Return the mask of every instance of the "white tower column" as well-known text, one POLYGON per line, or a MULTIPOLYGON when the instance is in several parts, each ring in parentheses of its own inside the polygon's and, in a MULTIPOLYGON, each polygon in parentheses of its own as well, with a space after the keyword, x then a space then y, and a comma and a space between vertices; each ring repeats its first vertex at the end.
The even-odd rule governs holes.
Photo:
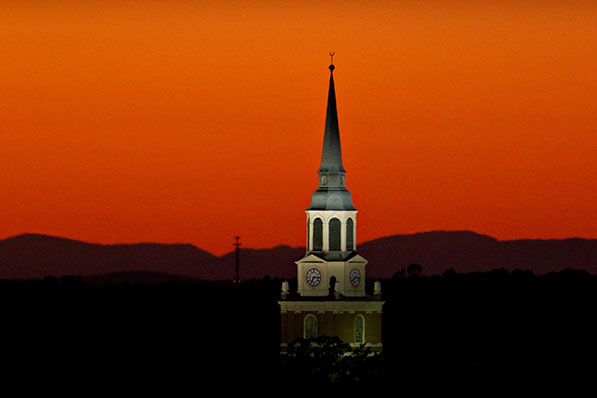
POLYGON ((308 251, 312 250, 313 246, 313 223, 308 213, 307 216, 307 251, 308 251))
POLYGON ((323 251, 329 251, 329 220, 325 219, 327 220, 323 220, 323 251))
POLYGON ((356 217, 356 213, 355 211, 355 215, 352 220, 353 222, 353 250, 357 251, 356 250, 357 248, 356 239, 356 224, 357 226, 356 217))
POLYGON ((343 216, 341 220, 341 249, 342 251, 346 251, 347 234, 346 233, 346 220, 347 220, 345 216, 343 216))

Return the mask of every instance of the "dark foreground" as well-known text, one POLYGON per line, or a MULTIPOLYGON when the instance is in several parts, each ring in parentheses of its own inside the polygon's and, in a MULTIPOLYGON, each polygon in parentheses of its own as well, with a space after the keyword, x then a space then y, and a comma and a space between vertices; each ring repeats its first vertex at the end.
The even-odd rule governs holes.
POLYGON ((327 391, 331 393, 392 391, 392 396, 424 396, 434 392, 497 396, 556 393, 566 397, 597 389, 597 277, 571 270, 539 276, 529 272, 496 270, 491 272, 470 274, 447 274, 431 277, 396 277, 382 282, 384 298, 384 353, 376 357, 357 356, 339 362, 336 355, 317 352, 315 358, 307 353, 281 360, 278 355, 279 331, 278 297, 281 281, 268 278, 246 282, 240 287, 222 284, 184 281, 147 284, 116 283, 100 286, 90 285, 75 277, 49 278, 39 281, 0 281, 2 360, 6 370, 3 374, 3 385, 17 384, 24 393, 30 389, 82 392, 134 393, 151 392, 176 396, 184 390, 199 396, 214 386, 221 392, 257 392, 292 395, 303 390, 327 391))

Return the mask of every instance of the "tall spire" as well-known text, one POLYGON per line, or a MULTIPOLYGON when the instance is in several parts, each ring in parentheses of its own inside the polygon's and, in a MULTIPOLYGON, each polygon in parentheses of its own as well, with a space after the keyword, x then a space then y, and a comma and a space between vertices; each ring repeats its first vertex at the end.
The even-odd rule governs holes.
POLYGON ((330 78, 323 147, 320 169, 318 170, 319 178, 319 186, 312 196, 311 204, 307 210, 344 210, 351 211, 356 210, 352 203, 352 197, 349 191, 345 187, 345 169, 343 168, 338 121, 333 73, 335 68, 333 63, 329 66, 330 72, 330 78))
POLYGON ((333 74, 335 67, 332 63, 329 67, 330 71, 330 78, 326 118, 324 135, 324 139, 321 163, 319 174, 338 173, 345 173, 342 163, 342 157, 338 123, 338 119, 333 74))

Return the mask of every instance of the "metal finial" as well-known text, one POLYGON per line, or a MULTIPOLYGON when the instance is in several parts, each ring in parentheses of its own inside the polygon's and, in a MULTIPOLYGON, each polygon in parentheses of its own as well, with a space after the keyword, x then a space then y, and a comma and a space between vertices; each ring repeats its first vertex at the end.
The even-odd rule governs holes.
POLYGON ((335 54, 335 52, 330 52, 329 54, 331 58, 331 63, 333 66, 333 57, 335 54))

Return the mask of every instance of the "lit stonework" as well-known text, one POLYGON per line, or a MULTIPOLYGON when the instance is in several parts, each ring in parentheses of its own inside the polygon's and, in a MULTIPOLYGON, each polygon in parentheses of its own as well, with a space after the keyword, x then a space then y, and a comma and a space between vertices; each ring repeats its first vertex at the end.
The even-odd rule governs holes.
POLYGON ((282 299, 279 303, 281 308, 281 349, 283 353, 289 343, 298 338, 309 338, 319 336, 336 336, 354 346, 363 344, 373 350, 381 351, 381 319, 383 302, 378 282, 374 296, 367 296, 365 289, 366 260, 356 252, 356 219, 357 211, 352 202, 352 196, 345 186, 346 176, 342 161, 333 75, 334 66, 330 65, 331 71, 322 156, 317 190, 313 193, 310 205, 307 210, 307 237, 305 255, 297 261, 297 291, 295 297, 289 292, 287 283, 283 286, 282 299))
POLYGON ((315 317, 316 336, 336 336, 353 346, 361 345, 358 341, 356 327, 359 323, 358 317, 362 317, 362 331, 365 347, 369 347, 373 351, 381 351, 382 347, 381 332, 381 321, 383 301, 350 301, 346 300, 326 301, 289 300, 279 302, 281 307, 281 351, 284 352, 287 345, 297 338, 306 338, 305 331, 305 321, 309 315, 315 317))

